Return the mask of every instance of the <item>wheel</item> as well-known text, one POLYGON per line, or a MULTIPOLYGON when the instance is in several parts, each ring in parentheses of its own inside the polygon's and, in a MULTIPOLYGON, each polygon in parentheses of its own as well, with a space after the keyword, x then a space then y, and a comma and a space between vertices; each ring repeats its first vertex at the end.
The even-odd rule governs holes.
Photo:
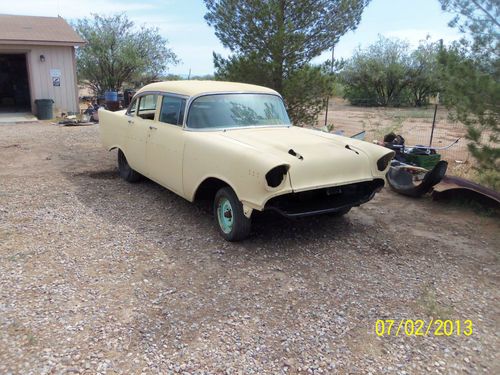
POLYGON ((251 220, 244 215, 242 203, 238 199, 234 191, 228 187, 224 187, 217 191, 214 200, 214 215, 217 226, 222 237, 228 241, 238 241, 247 237, 250 231, 251 225, 251 220))
POLYGON ((138 181, 142 179, 142 175, 137 172, 130 167, 124 154, 121 150, 118 150, 118 167, 120 176, 125 180, 132 183, 138 181))
POLYGON ((350 211, 352 207, 347 207, 335 212, 329 213, 328 215, 332 217, 340 217, 345 215, 350 211))

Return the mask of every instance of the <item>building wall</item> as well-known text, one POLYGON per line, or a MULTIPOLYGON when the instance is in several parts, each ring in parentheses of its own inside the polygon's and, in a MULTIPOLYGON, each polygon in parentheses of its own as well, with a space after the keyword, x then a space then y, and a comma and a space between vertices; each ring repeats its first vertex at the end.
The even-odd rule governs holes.
POLYGON ((0 45, 0 53, 26 53, 32 105, 32 110, 34 114, 36 111, 34 100, 38 99, 54 99, 54 110, 56 114, 60 112, 78 112, 78 90, 76 78, 74 47, 70 46, 19 45, 0 45), (51 74, 51 69, 60 71, 60 86, 54 86, 51 74), (44 55, 45 61, 40 61, 40 55, 44 55))

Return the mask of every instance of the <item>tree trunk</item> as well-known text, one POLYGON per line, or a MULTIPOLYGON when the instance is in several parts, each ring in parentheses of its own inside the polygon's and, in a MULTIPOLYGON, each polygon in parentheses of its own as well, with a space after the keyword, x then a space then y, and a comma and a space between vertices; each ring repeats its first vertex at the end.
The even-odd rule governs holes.
POLYGON ((273 57, 273 72, 272 77, 274 89, 281 94, 283 93, 284 57, 284 50, 285 20, 285 14, 286 0, 279 0, 279 8, 276 17, 277 24, 278 44, 274 46, 273 57))

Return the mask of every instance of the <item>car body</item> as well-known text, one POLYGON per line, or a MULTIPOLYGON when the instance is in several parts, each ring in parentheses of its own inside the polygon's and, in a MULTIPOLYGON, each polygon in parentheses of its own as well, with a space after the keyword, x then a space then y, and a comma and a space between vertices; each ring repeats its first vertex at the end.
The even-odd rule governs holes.
POLYGON ((288 217, 297 217, 324 213, 343 214, 353 207, 368 201, 384 186, 384 176, 395 152, 376 145, 311 129, 291 126, 281 96, 273 89, 247 84, 212 81, 170 81, 149 84, 137 92, 127 110, 114 112, 99 110, 101 141, 108 150, 117 149, 120 174, 129 181, 136 181, 143 175, 190 201, 201 199, 214 199, 214 213, 222 235, 228 240, 240 240, 248 235, 252 213, 256 211, 272 210, 288 217))

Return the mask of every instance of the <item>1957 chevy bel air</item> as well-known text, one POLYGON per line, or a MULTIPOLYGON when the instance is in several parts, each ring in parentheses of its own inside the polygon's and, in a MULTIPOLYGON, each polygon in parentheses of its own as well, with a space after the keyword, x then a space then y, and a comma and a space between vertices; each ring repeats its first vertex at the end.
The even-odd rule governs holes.
POLYGON ((243 240, 250 233, 252 213, 256 211, 271 210, 288 217, 295 217, 319 214, 344 215, 352 208, 368 201, 384 186, 384 177, 394 154, 391 150, 365 142, 310 129, 292 126, 280 95, 273 90, 255 85, 212 81, 172 81, 149 84, 138 91, 127 110, 117 112, 99 110, 101 142, 109 150, 118 149, 118 166, 121 177, 132 183, 145 176, 190 201, 208 199, 213 202, 213 211, 219 232, 227 241, 243 240))

